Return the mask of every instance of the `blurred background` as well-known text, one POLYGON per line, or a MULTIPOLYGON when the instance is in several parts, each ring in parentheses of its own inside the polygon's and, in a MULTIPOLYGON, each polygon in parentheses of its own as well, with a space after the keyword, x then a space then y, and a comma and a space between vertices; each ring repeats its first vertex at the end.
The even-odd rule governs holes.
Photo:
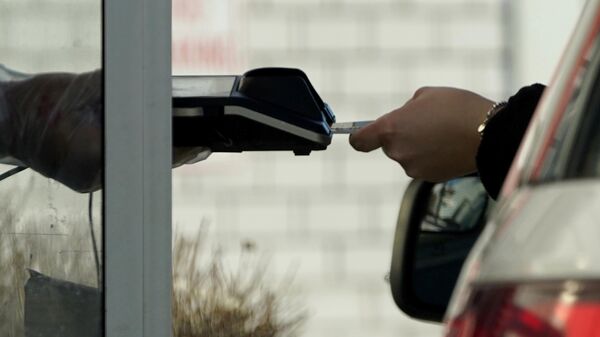
MULTIPOLYGON (((295 67, 304 70, 323 99, 331 105, 339 121, 371 120, 403 104, 422 85, 457 86, 475 91, 494 100, 504 99, 532 82, 548 83, 583 5, 584 0, 523 0, 173 0, 173 74, 240 74, 251 68, 267 66, 295 67)), ((205 162, 176 169, 173 175, 173 222, 176 235, 188 236, 201 230, 205 249, 222 257, 224 269, 252 273, 243 256, 248 254, 266 263, 265 287, 283 287, 309 314, 302 331, 302 336, 441 336, 441 327, 410 320, 394 306, 385 276, 388 271, 396 216, 404 188, 410 181, 401 168, 378 151, 370 154, 355 153, 348 145, 347 136, 337 135, 326 152, 313 152, 309 157, 295 157, 290 153, 214 154, 205 162)), ((85 71, 101 67, 101 15, 99 0, 0 0, 0 63, 24 72, 85 71)), ((66 219, 71 216, 85 217, 87 196, 78 195, 33 173, 24 173, 9 183, 0 185, 3 198, 16 193, 30 193, 34 185, 38 201, 28 207, 51 220, 50 233, 68 233, 66 219)), ((84 247, 72 246, 69 254, 80 254, 91 264, 88 242, 84 247)), ((59 254, 59 246, 49 245, 59 254)))
MULTIPOLYGON (((250 68, 270 66, 296 67, 304 70, 323 99, 330 104, 339 121, 374 119, 403 104, 418 87, 428 85, 457 86, 475 91, 495 100, 507 98, 521 87, 535 82, 548 83, 582 7, 584 1, 536 0, 519 1, 471 0, 173 0, 173 72, 179 74, 240 74, 250 68)), ((396 218, 403 191, 409 180, 402 169, 379 151, 368 154, 357 153, 349 147, 347 137, 339 134, 325 152, 313 152, 309 157, 295 157, 290 153, 268 153, 216 154, 199 164, 174 170, 173 218, 177 233, 197 230, 202 222, 210 249, 218 250, 232 270, 245 269, 239 254, 255 254, 268 261, 267 280, 275 285, 292 272, 294 279, 291 290, 309 312, 302 336, 442 336, 440 326, 415 321, 407 317, 396 308, 384 277, 388 270, 396 218)))

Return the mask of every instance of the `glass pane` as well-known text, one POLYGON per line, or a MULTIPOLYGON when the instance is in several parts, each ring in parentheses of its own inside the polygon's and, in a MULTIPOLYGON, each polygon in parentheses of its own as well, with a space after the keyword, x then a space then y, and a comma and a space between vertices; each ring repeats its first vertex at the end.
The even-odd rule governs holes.
POLYGON ((22 1, 0 0, 0 21, 3 25, 0 35, 0 166, 0 272, 0 329, 2 336, 102 336, 103 327, 102 301, 102 180, 103 126, 101 0, 66 1, 22 1))

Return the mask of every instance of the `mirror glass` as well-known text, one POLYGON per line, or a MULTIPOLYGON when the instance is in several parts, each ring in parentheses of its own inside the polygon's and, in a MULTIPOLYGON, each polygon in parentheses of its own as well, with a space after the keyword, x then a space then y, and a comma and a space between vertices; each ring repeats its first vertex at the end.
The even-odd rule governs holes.
POLYGON ((421 224, 421 231, 430 232, 462 232, 471 230, 479 224, 487 206, 488 196, 478 177, 465 177, 455 179, 442 183, 435 184, 430 195, 429 200, 424 217, 421 224))
POLYGON ((490 200, 478 177, 464 177, 436 184, 432 187, 428 202, 416 237, 412 273, 412 282, 415 295, 418 301, 428 305, 445 309, 448 303, 463 263, 479 235, 485 221, 485 216, 490 200))

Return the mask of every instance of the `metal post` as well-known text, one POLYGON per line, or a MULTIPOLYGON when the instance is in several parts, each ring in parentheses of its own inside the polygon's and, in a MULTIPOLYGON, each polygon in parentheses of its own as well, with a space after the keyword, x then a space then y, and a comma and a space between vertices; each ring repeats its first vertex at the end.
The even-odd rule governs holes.
POLYGON ((104 63, 105 117, 104 259, 105 263, 105 324, 107 337, 163 337, 171 335, 171 0, 104 0, 104 63))
POLYGON ((514 46, 515 44, 514 37, 518 35, 514 33, 518 30, 516 26, 518 23, 514 16, 515 16, 514 4, 510 1, 506 0, 501 0, 499 5, 501 6, 501 22, 500 20, 502 35, 501 69, 502 71, 502 93, 503 97, 507 97, 513 94, 515 84, 515 65, 514 67, 515 50, 514 46))

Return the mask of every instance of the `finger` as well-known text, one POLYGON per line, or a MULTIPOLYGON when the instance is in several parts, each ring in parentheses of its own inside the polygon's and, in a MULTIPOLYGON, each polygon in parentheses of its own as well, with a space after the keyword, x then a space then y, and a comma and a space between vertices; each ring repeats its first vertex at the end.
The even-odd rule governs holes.
POLYGON ((201 147, 203 148, 199 148, 199 152, 195 155, 195 157, 190 159, 185 162, 185 164, 193 164, 207 159, 212 153, 211 149, 206 147, 201 147))
POLYGON ((350 135, 349 140, 350 144, 355 150, 363 152, 369 152, 381 147, 382 146, 381 139, 381 131, 383 123, 382 117, 379 119, 355 132, 350 135))
POLYGON ((185 164, 192 164, 204 160, 210 156, 211 152, 210 148, 204 147, 173 147, 173 156, 172 167, 175 168, 185 164))

